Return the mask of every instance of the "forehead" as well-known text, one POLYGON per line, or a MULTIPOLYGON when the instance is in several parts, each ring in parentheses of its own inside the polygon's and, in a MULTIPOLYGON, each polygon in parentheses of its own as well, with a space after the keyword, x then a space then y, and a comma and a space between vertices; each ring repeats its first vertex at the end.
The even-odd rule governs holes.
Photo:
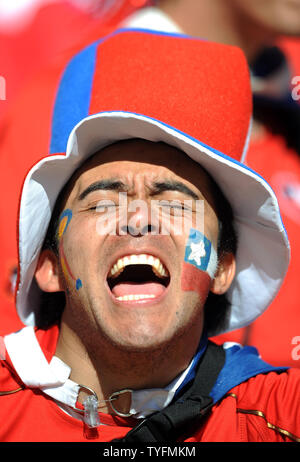
POLYGON ((151 181, 174 178, 182 180, 186 183, 202 192, 213 192, 213 185, 210 176, 202 167, 183 152, 176 148, 161 142, 154 142, 138 139, 132 139, 115 143, 99 151, 86 161, 76 173, 73 178, 72 185, 72 189, 78 193, 84 187, 89 183, 96 180, 106 178, 119 178, 128 183, 131 187, 137 177, 141 177, 146 181, 151 181))

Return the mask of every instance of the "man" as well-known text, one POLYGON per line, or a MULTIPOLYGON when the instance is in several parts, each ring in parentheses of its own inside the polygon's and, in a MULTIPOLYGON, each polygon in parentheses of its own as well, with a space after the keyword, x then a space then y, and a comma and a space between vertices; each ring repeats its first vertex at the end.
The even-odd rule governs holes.
POLYGON ((20 317, 27 327, 4 337, 1 352, 1 441, 109 441, 127 438, 132 441, 299 441, 299 371, 272 367, 260 360, 254 348, 219 347, 208 341, 206 337, 247 325, 262 313, 278 291, 288 266, 289 246, 274 193, 261 177, 240 163, 246 152, 251 116, 251 94, 246 61, 239 49, 183 36, 130 31, 117 32, 77 54, 66 67, 57 96, 52 120, 50 152, 30 170, 25 180, 20 205, 19 228, 19 268, 17 306, 20 317))
MULTIPOLYGON (((130 15, 123 26, 155 29, 168 32, 180 32, 242 47, 255 76, 252 80, 254 91, 260 93, 255 99, 253 128, 246 163, 265 177, 278 197, 284 221, 293 249, 293 257, 282 289, 268 310, 251 325, 219 337, 217 341, 231 340, 258 346, 263 358, 274 365, 285 365, 295 367, 300 366, 298 317, 299 311, 298 296, 298 278, 300 262, 298 256, 300 170, 296 146, 299 150, 297 116, 300 107, 291 97, 291 78, 300 74, 298 43, 279 42, 289 58, 287 62, 275 53, 276 62, 274 67, 273 41, 281 35, 299 35, 299 1, 263 1, 246 2, 242 0, 229 1, 219 0, 160 0, 155 7, 145 8, 135 15, 130 15), (269 72, 261 78, 261 69, 253 66, 254 57, 271 44, 270 53, 262 57, 263 70, 269 72), (275 119, 276 128, 280 128, 281 134, 275 135, 269 125, 270 117, 275 119), (286 315, 282 321, 282 305, 286 315), (277 93, 269 95, 274 87, 277 93), (262 96, 267 90, 267 97, 262 96), (292 148, 287 148, 287 141, 292 148)), ((1 319, 0 334, 4 334, 23 326, 15 313, 13 292, 17 262, 17 248, 14 234, 18 199, 23 179, 23 172, 28 170, 48 148, 50 135, 49 128, 56 92, 66 61, 64 56, 30 82, 1 126, 0 184, 3 192, 9 198, 1 203, 1 220, 0 237, 3 244, 0 275, 1 319)), ((102 27, 93 33, 87 43, 107 33, 102 27)), ((127 2, 127 9, 134 5, 151 4, 143 1, 135 2, 127 2)))

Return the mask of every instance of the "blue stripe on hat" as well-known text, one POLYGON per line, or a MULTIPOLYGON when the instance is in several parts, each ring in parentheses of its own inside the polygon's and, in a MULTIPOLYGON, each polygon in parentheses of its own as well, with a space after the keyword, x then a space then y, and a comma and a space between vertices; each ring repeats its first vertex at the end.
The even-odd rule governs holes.
POLYGON ((192 36, 181 32, 171 32, 160 30, 143 28, 135 27, 131 27, 127 28, 120 28, 115 31, 107 36, 108 38, 114 35, 116 35, 120 33, 128 32, 148 34, 181 38, 186 38, 184 39, 203 41, 209 41, 205 38, 192 36))
POLYGON ((91 93, 95 67, 97 46, 101 42, 99 40, 81 51, 70 61, 66 68, 59 86, 55 103, 52 122, 52 129, 50 145, 50 154, 65 152, 66 150, 68 138, 75 125, 88 115, 91 97, 91 93))

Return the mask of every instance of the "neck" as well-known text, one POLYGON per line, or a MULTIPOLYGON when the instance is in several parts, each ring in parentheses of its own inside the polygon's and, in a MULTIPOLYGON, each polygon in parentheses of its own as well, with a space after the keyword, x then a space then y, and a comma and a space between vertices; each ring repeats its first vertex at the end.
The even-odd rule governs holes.
POLYGON ((253 21, 240 10, 237 6, 233 6, 231 1, 217 0, 203 0, 199 1, 191 0, 162 0, 159 4, 161 10, 169 16, 180 28, 185 33, 197 37, 201 37, 216 42, 237 46, 243 49, 249 63, 255 57, 259 50, 273 41, 275 37, 272 33, 261 25, 253 21))
MULTIPOLYGON (((191 351, 186 351, 186 356, 179 361, 178 348, 175 350, 168 346, 149 351, 123 351, 99 335, 96 343, 93 333, 88 336, 91 341, 86 341, 81 334, 75 331, 64 313, 61 325, 59 337, 55 355, 71 367, 70 379, 79 384, 91 389, 97 394, 99 402, 103 402, 102 411, 110 413, 113 411, 105 401, 115 392, 126 389, 136 390, 154 388, 163 388, 168 384, 187 367, 196 350, 198 345, 194 345, 191 351)), ((129 412, 130 402, 128 395, 122 395, 116 403, 117 409, 124 413, 129 412)), ((175 345, 180 348, 181 352, 187 350, 183 339, 178 338, 175 345)), ((86 396, 83 392, 78 398, 82 403, 86 396)))

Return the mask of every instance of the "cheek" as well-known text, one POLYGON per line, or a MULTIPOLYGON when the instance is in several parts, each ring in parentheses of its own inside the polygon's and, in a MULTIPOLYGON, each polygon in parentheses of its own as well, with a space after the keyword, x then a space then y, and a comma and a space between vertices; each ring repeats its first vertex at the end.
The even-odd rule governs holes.
POLYGON ((196 292, 199 296, 202 302, 204 302, 208 294, 210 287, 211 283, 211 279, 209 275, 205 272, 200 270, 193 265, 188 263, 184 262, 182 267, 181 282, 181 289, 186 292, 189 291, 196 292))
POLYGON ((211 241, 197 229, 191 228, 185 249, 184 261, 182 265, 181 286, 182 291, 189 291, 196 292, 199 296, 202 302, 204 303, 210 289, 212 279, 214 276, 217 265, 217 256, 211 241))
POLYGON ((74 285, 75 283, 76 290, 79 290, 82 286, 82 282, 80 278, 76 278, 73 273, 71 269, 66 256, 65 255, 63 245, 63 239, 61 239, 59 246, 60 259, 61 263, 62 270, 64 274, 66 281, 67 279, 70 283, 71 280, 74 285))

